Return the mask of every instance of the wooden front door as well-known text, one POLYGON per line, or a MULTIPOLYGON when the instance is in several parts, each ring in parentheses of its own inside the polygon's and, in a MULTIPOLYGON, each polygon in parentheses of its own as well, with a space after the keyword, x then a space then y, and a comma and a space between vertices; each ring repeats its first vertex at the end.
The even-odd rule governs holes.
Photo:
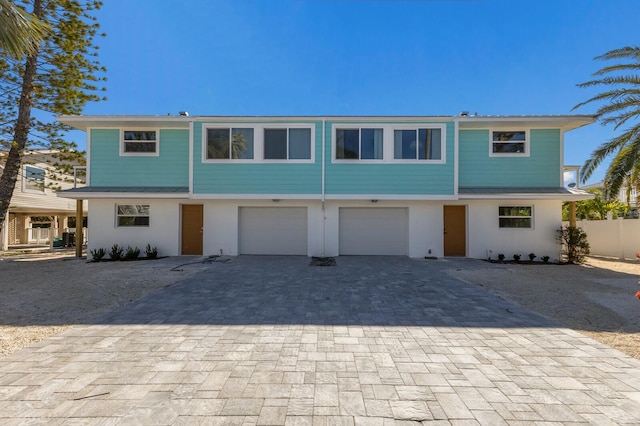
POLYGON ((466 206, 444 206, 444 256, 466 256, 466 206))
POLYGON ((186 204, 182 206, 182 221, 181 232, 182 236, 181 253, 183 255, 203 255, 203 205, 186 205, 186 204))

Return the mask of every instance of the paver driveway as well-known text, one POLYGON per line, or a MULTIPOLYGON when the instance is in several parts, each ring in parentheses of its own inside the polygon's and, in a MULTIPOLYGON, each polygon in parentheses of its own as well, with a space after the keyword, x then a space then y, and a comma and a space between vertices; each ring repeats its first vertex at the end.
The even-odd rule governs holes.
POLYGON ((455 280, 446 274, 446 269, 464 267, 474 260, 424 261, 390 257, 339 257, 337 267, 310 267, 307 257, 238 257, 227 263, 212 263, 205 271, 183 282, 164 289, 98 319, 94 324, 81 325, 0 360, 0 425, 42 423, 53 424, 390 424, 406 422, 439 422, 443 424, 518 424, 548 423, 640 424, 640 362, 493 296, 478 287, 455 280))

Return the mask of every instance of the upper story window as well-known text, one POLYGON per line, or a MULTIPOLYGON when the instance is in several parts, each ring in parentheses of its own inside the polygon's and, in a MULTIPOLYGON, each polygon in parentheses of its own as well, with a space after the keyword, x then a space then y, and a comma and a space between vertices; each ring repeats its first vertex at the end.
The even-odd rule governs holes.
POLYGON ((533 218, 532 214, 533 208, 532 206, 499 206, 499 228, 533 228, 533 218))
POLYGON ((156 130, 123 130, 122 135, 122 144, 121 153, 125 155, 158 155, 158 136, 159 132, 156 130))
POLYGON ((383 160, 383 128, 366 128, 344 129, 337 128, 336 131, 336 159, 341 160, 383 160))
POLYGON ((307 128, 268 128, 264 130, 264 160, 311 160, 311 129, 307 128))
POLYGON ((443 132, 442 128, 419 128, 417 129, 408 129, 394 130, 394 160, 442 160, 442 154, 443 132))
POLYGON ((527 132, 523 130, 516 130, 512 131, 491 131, 491 139, 490 156, 523 156, 528 155, 528 143, 527 132))
POLYGON ((28 165, 24 165, 24 171, 23 190, 31 192, 38 192, 42 193, 45 192, 45 170, 40 168, 28 165))
POLYGON ((149 227, 150 209, 150 205, 121 204, 117 204, 116 207, 116 227, 149 227))
POLYGON ((245 160, 254 158, 254 128, 234 128, 229 127, 225 128, 206 128, 206 159, 238 159, 245 160))

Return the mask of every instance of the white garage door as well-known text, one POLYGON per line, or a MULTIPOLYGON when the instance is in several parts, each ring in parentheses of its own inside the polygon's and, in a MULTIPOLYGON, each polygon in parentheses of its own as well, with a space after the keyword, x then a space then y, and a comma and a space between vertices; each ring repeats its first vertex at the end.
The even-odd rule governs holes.
POLYGON ((339 217, 339 233, 340 255, 407 255, 408 249, 408 211, 404 208, 340 208, 339 217))
POLYGON ((239 212, 239 254, 271 255, 307 255, 307 209, 303 207, 299 208, 279 207, 240 207, 239 212))

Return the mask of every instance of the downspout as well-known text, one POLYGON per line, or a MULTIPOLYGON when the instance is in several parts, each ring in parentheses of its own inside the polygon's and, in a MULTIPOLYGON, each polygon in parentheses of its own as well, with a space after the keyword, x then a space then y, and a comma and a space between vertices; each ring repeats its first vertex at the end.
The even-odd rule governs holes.
POLYGON ((325 257, 325 224, 326 220, 325 203, 325 135, 326 121, 324 118, 322 121, 322 144, 321 142, 322 152, 321 159, 322 163, 321 168, 321 200, 322 222, 322 248, 321 253, 322 257, 325 257))

